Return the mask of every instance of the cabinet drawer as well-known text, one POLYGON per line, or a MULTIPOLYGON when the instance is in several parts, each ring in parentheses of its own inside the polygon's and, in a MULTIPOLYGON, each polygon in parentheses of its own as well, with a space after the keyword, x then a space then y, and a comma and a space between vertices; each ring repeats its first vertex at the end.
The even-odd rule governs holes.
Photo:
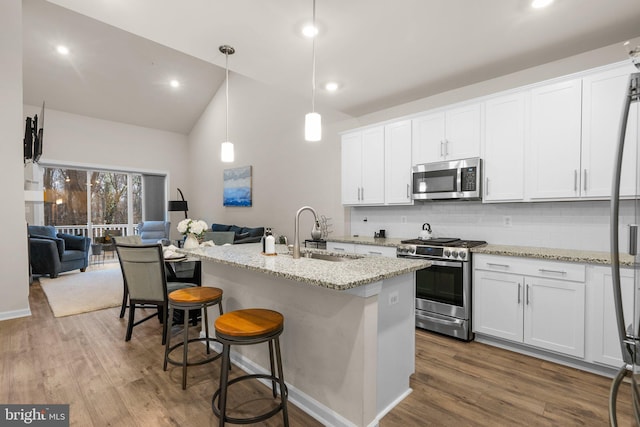
POLYGON ((473 256, 474 266, 475 269, 510 273, 561 280, 584 282, 586 276, 585 269, 585 265, 576 263, 569 263, 556 261, 535 259, 478 254, 473 256))
POLYGON ((359 254, 369 255, 376 256, 381 256, 393 258, 396 258, 396 248, 394 247, 381 246, 367 245, 355 245, 355 252, 359 254))
POLYGON ((327 250, 331 252, 350 253, 355 253, 355 247, 356 245, 352 243, 348 243, 334 242, 328 241, 326 246, 327 250))

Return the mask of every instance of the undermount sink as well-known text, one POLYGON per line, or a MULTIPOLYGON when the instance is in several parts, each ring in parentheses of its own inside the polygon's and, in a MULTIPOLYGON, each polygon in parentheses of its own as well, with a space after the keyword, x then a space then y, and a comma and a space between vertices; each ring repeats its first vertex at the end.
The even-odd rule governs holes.
POLYGON ((362 258, 357 256, 343 256, 326 254, 320 253, 310 252, 306 252, 301 255, 306 258, 309 258, 334 262, 343 262, 355 259, 362 258))

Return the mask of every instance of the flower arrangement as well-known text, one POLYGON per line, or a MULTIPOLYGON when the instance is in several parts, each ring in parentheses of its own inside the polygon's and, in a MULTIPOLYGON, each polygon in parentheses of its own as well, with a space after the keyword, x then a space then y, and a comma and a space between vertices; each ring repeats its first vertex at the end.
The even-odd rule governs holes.
POLYGON ((208 229, 208 225, 205 221, 201 220, 184 219, 177 224, 177 230, 181 233, 185 235, 194 234, 197 238, 201 238, 204 236, 204 232, 208 229))

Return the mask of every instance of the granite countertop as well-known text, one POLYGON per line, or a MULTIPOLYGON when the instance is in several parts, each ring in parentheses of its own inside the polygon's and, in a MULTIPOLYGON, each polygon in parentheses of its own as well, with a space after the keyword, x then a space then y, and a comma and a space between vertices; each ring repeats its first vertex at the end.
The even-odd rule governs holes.
POLYGON ((303 257, 299 259, 293 259, 285 245, 276 245, 277 255, 273 256, 262 255, 260 243, 203 247, 192 249, 180 249, 176 251, 201 259, 256 271, 287 279, 301 282, 336 290, 347 290, 371 283, 418 270, 432 265, 428 260, 401 259, 376 256, 335 254, 324 250, 302 249, 302 253, 313 252, 334 255, 351 259, 343 262, 335 262, 303 257))
MULTIPOLYGON (((589 251, 570 249, 561 249, 537 247, 502 245, 495 245, 489 244, 484 246, 470 249, 473 253, 497 255, 536 258, 552 260, 594 264, 600 264, 611 265, 611 258, 609 252, 589 251)), ((631 255, 621 253, 619 257, 621 266, 634 266, 634 261, 631 255)))
MULTIPOLYGON (((538 247, 520 246, 487 244, 487 245, 470 249, 474 253, 545 259, 559 261, 575 262, 582 263, 611 265, 611 258, 609 252, 578 250, 576 249, 565 249, 538 247)), ((386 246, 397 247, 406 238, 380 238, 353 236, 327 237, 328 241, 369 245, 386 246)), ((622 266, 633 266, 634 262, 633 257, 627 254, 620 253, 620 262, 622 266)))

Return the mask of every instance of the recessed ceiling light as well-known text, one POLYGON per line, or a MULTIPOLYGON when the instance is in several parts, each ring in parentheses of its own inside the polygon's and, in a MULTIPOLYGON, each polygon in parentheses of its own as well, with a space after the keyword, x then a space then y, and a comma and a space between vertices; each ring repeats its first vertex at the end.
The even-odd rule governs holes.
POLYGON ((531 5, 532 8, 536 8, 537 9, 546 7, 553 3, 553 0, 532 0, 531 5))
POLYGON ((56 49, 59 54, 64 55, 68 55, 69 53, 69 48, 66 46, 62 45, 58 45, 56 49))
POLYGON ((174 79, 170 81, 170 86, 174 88, 178 88, 180 86, 180 82, 177 80, 174 79))
POLYGON ((305 37, 310 38, 311 38, 315 37, 318 33, 318 28, 311 24, 306 24, 302 29, 302 33, 305 37))
POLYGON ((325 89, 330 92, 334 92, 339 88, 339 84, 336 82, 329 82, 325 84, 325 89))

